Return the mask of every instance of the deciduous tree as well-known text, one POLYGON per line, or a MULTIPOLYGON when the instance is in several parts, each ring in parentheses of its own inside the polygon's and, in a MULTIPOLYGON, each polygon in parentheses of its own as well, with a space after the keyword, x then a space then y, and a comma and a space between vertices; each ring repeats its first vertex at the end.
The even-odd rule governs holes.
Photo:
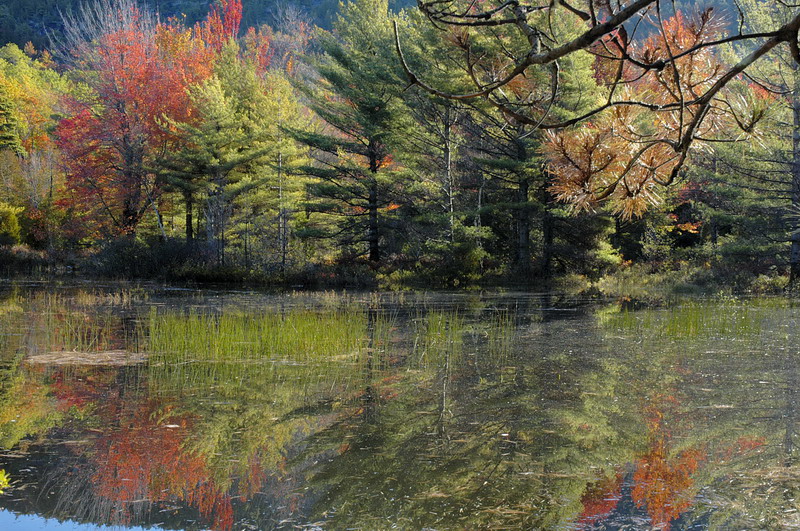
POLYGON ((65 202, 82 209, 89 219, 102 213, 104 217, 94 220, 107 231, 126 234, 133 233, 149 208, 154 208, 160 225, 161 216, 156 207, 161 187, 153 170, 155 159, 171 149, 179 140, 171 131, 160 126, 163 117, 184 121, 191 119, 193 111, 187 88, 211 76, 214 63, 224 44, 236 36, 241 15, 241 1, 224 0, 212 9, 207 20, 190 29, 185 29, 175 20, 160 24, 154 15, 137 7, 133 0, 102 0, 66 20, 66 40, 62 54, 91 91, 86 95, 71 102, 71 116, 59 126, 60 146, 67 156, 69 196, 65 202))

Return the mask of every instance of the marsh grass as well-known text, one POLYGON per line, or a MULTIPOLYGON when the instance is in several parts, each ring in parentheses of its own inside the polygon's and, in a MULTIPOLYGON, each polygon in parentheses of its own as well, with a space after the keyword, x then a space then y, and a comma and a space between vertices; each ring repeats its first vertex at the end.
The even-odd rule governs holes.
POLYGON ((698 339, 730 336, 742 338, 755 336, 764 331, 769 316, 774 314, 777 305, 786 305, 783 301, 768 299, 761 300, 757 299, 751 300, 734 299, 729 301, 714 300, 689 302, 667 308, 617 311, 613 309, 598 313, 601 324, 606 328, 611 328, 626 332, 646 332, 657 337, 665 337, 673 339, 698 339))
POLYGON ((158 388, 178 390, 188 387, 216 386, 261 388, 275 384, 295 386, 298 390, 368 385, 399 365, 421 370, 455 369, 469 361, 463 356, 473 343, 482 345, 479 363, 490 367, 508 361, 515 341, 515 318, 511 310, 488 310, 441 309, 424 294, 414 296, 378 294, 357 295, 328 292, 320 297, 291 294, 267 307, 206 306, 183 310, 168 306, 139 305, 146 298, 132 290, 113 292, 84 290, 70 293, 41 292, 28 299, 24 316, 30 315, 36 332, 29 336, 36 344, 27 350, 44 364, 60 353, 65 363, 130 365, 148 360, 149 371, 158 388))
POLYGON ((464 343, 464 336, 468 328, 463 316, 459 311, 448 311, 432 310, 423 315, 419 315, 416 319, 414 346, 409 363, 410 368, 421 369, 440 367, 445 363, 450 364, 458 363, 462 358, 464 343))
POLYGON ((367 349, 361 349, 361 363, 369 363, 371 368, 383 371, 390 369, 397 359, 397 344, 400 335, 397 312, 380 312, 371 309, 368 318, 368 330, 367 349))
POLYGON ((58 352, 69 352, 86 354, 111 351, 126 351, 138 346, 142 330, 135 326, 128 330, 131 325, 122 319, 119 309, 123 307, 130 307, 136 302, 132 291, 121 290, 113 293, 79 291, 71 294, 58 292, 37 292, 24 299, 18 298, 20 307, 14 320, 25 319, 14 325, 7 315, 3 321, 22 330, 27 330, 27 347, 33 355, 37 355, 58 352))
POLYGON ((149 318, 148 348, 153 355, 173 363, 192 361, 265 361, 302 362, 321 359, 355 359, 366 338, 367 320, 363 313, 348 311, 330 311, 290 310, 282 312, 238 313, 215 314, 206 312, 193 311, 186 313, 160 313, 152 308, 149 318))
POLYGON ((516 340, 516 317, 515 313, 509 310, 494 311, 488 320, 488 324, 486 329, 487 343, 487 356, 491 365, 496 366, 505 365, 511 359, 513 350, 516 340))
POLYGON ((332 310, 293 309, 280 312, 270 311, 216 314, 208 312, 160 312, 151 309, 148 321, 147 349, 150 354, 151 376, 159 389, 212 385, 259 388, 274 385, 291 385, 296 392, 304 395, 326 388, 339 388, 364 384, 365 367, 369 366, 369 373, 376 378, 389 366, 388 358, 393 342, 392 335, 394 327, 392 320, 380 314, 372 315, 360 308, 351 307, 332 310))
POLYGON ((109 314, 103 314, 91 315, 87 313, 74 311, 52 311, 44 314, 44 329, 46 334, 48 348, 52 351, 83 352, 97 352, 117 349, 123 346, 124 341, 120 339, 118 319, 109 314))
POLYGON ((13 293, 8 296, 0 300, 0 318, 21 313, 23 311, 24 301, 23 297, 17 293, 13 293))
POLYGON ((79 290, 74 293, 71 298, 76 305, 84 307, 92 307, 100 305, 107 306, 113 306, 123 308, 129 308, 135 304, 141 303, 147 301, 149 297, 146 291, 141 289, 130 288, 111 291, 105 291, 97 289, 91 290, 79 290))

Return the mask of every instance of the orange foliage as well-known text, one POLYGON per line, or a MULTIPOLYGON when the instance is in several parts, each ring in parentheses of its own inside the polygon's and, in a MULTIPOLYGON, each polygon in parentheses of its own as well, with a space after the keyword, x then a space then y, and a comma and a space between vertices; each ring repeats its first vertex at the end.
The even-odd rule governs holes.
POLYGON ((264 26, 260 30, 250 27, 244 39, 245 49, 245 57, 253 62, 257 67, 260 72, 265 72, 270 66, 274 53, 271 43, 271 30, 268 26, 264 26))
POLYGON ((701 226, 702 226, 702 222, 698 221, 699 222, 689 222, 676 224, 674 228, 676 230, 693 234, 698 234, 701 226))
POLYGON ((645 411, 650 437, 650 448, 647 454, 637 461, 632 492, 632 498, 638 507, 645 507, 655 528, 668 530, 672 521, 691 506, 694 498, 694 481, 692 477, 706 457, 705 452, 698 448, 687 449, 674 456, 670 451, 671 434, 663 418, 677 406, 679 401, 673 396, 659 396, 645 411))
POLYGON ((92 482, 98 495, 111 501, 119 508, 120 523, 129 523, 134 502, 145 500, 152 502, 173 501, 182 501, 198 509, 201 515, 212 520, 214 529, 229 530, 233 524, 233 510, 230 496, 219 487, 211 477, 204 457, 184 451, 183 446, 190 432, 192 419, 187 415, 169 417, 161 422, 154 419, 156 403, 143 403, 119 423, 122 427, 99 439, 92 458, 96 468, 92 482))
POLYGON ((579 518, 577 523, 579 527, 590 526, 595 523, 610 515, 612 511, 616 508, 621 498, 622 482, 623 478, 622 474, 617 474, 616 476, 603 479, 593 484, 588 485, 581 499, 584 509, 579 518))
POLYGON ((740 437, 733 445, 727 448, 722 452, 721 457, 723 461, 731 458, 745 455, 749 453, 763 450, 767 440, 763 437, 740 437))
POLYGON ((730 137, 735 128, 750 133, 764 112, 759 93, 745 86, 740 94, 730 93, 724 103, 719 96, 695 131, 689 127, 704 107, 696 102, 725 72, 722 62, 709 48, 693 49, 697 44, 718 38, 723 28, 723 22, 708 9, 694 20, 679 14, 664 22, 664 32, 655 32, 638 47, 628 43, 626 34, 622 29, 609 35, 591 49, 597 56, 595 68, 597 81, 613 85, 619 74, 621 83, 616 86, 612 100, 616 102, 637 102, 637 105, 615 105, 608 109, 593 123, 585 123, 571 129, 549 132, 544 147, 553 179, 551 190, 560 200, 571 203, 580 209, 587 209, 607 198, 613 202, 615 211, 624 218, 639 216, 652 204, 659 200, 655 190, 657 186, 669 184, 678 165, 682 163, 686 135, 700 140, 721 136, 730 137), (644 70, 629 61, 624 61, 622 72, 619 66, 624 51, 644 64, 664 62, 663 67, 644 70))
POLYGON ((378 160, 377 165, 377 169, 382 169, 387 168, 393 165, 395 161, 391 154, 388 154, 382 158, 378 160))
POLYGON ((736 443, 737 449, 737 453, 740 455, 763 447, 766 443, 766 439, 763 437, 752 438, 746 437, 740 437, 736 443))
POLYGON ((88 369, 77 367, 67 376, 62 369, 52 375, 51 390, 58 403, 57 407, 61 411, 66 411, 74 407, 80 410, 94 403, 106 401, 111 397, 111 388, 117 377, 117 371, 113 369, 98 370, 95 366, 88 369))
POLYGON ((205 21, 197 25, 195 29, 195 33, 197 38, 206 43, 214 50, 218 52, 229 42, 237 37, 240 27, 242 15, 242 5, 241 0, 221 0, 213 5, 209 14, 205 21))
POLYGON ((257 455, 250 459, 247 469, 247 472, 240 485, 239 491, 242 500, 246 501, 252 498, 262 487, 267 478, 267 472, 260 457, 257 455))
POLYGON ((665 439, 658 439, 652 445, 649 453, 637 462, 637 469, 634 475, 634 486, 632 492, 632 497, 637 506, 646 508, 654 526, 660 529, 669 529, 670 523, 691 506, 694 495, 692 489, 694 483, 691 475, 698 470, 699 464, 704 457, 703 452, 695 449, 682 452, 676 456, 670 456, 665 439))
POLYGON ((224 45, 237 35, 241 18, 241 1, 225 0, 213 8, 207 19, 189 30, 174 19, 158 24, 153 28, 143 21, 143 16, 134 6, 132 14, 119 13, 122 26, 102 35, 76 59, 92 74, 92 83, 96 96, 93 100, 68 102, 70 117, 60 123, 57 132, 58 144, 65 156, 68 194, 61 200, 61 206, 74 210, 81 222, 82 236, 95 237, 110 233, 133 233, 151 202, 158 198, 159 190, 148 168, 153 166, 153 158, 180 141, 176 131, 164 126, 167 118, 180 122, 191 122, 194 112, 187 89, 211 76, 219 53, 224 45))

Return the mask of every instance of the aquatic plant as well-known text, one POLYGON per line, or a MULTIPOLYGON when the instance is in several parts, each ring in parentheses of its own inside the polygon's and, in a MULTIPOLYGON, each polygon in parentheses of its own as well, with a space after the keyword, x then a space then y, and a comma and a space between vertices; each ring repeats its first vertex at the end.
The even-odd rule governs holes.
POLYGON ((416 325, 414 345, 410 366, 414 368, 422 368, 439 367, 445 364, 455 363, 462 356, 464 335, 467 330, 467 326, 463 317, 458 311, 445 311, 433 310, 424 315, 419 315, 416 320, 416 325))

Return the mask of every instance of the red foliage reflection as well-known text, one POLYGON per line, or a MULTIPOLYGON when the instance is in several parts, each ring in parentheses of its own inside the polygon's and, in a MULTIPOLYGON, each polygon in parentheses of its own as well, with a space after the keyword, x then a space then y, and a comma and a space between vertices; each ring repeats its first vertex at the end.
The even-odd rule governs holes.
POLYGON ((610 478, 605 478, 595 483, 588 486, 581 499, 584 509, 577 523, 580 528, 591 525, 608 517, 617 506, 621 497, 622 480, 623 478, 622 474, 618 474, 610 478))
POLYGON ((678 400, 672 396, 660 396, 645 410, 649 434, 650 444, 648 453, 637 461, 632 497, 638 507, 645 507, 655 528, 668 530, 672 521, 691 506, 694 496, 692 475, 698 470, 700 464, 705 458, 705 452, 696 448, 686 449, 676 454, 670 451, 671 433, 664 420, 668 412, 670 417, 675 417, 678 400))
POLYGON ((211 476, 204 457, 187 451, 184 446, 193 420, 187 415, 170 416, 169 411, 157 411, 156 403, 142 403, 132 413, 122 416, 120 428, 112 431, 98 439, 92 460, 96 468, 92 481, 98 495, 112 502, 117 509, 119 523, 131 523, 133 505, 144 502, 153 503, 171 501, 182 501, 197 509, 203 517, 212 521, 212 528, 220 530, 230 530, 233 524, 233 510, 230 496, 217 484, 211 476), (164 420, 157 420, 158 415, 164 420))

